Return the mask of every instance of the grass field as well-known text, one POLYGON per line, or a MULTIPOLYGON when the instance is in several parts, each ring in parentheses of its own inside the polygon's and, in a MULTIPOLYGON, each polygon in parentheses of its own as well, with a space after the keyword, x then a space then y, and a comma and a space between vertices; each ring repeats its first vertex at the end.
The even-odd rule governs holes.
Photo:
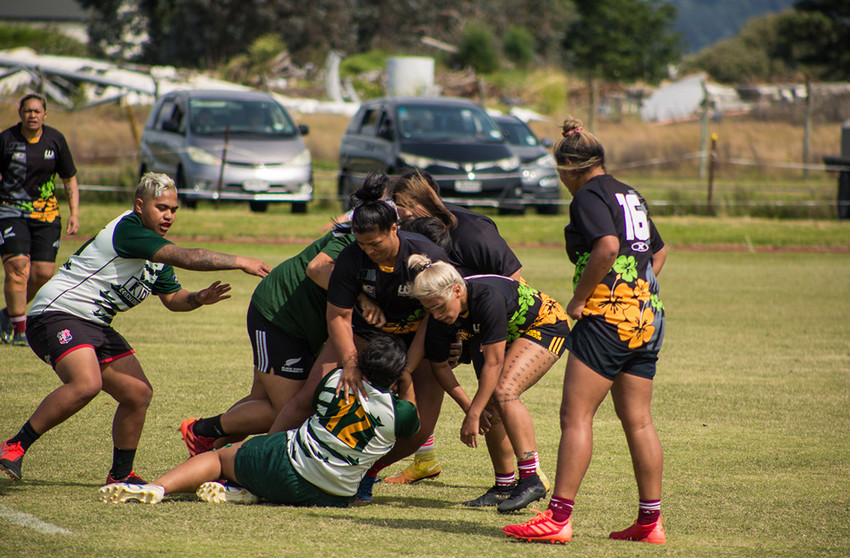
MULTIPOLYGON (((188 495, 156 506, 100 504, 96 498, 111 461, 110 425, 115 403, 103 393, 77 415, 44 436, 27 454, 21 483, 0 478, 0 556, 519 556, 758 556, 850 556, 850 501, 847 478, 850 467, 850 358, 847 304, 850 299, 850 260, 846 253, 778 253, 672 250, 661 278, 662 297, 668 310, 668 329, 655 386, 654 414, 665 452, 663 510, 669 543, 661 548, 607 540, 607 532, 625 527, 635 516, 637 498, 625 441, 609 400, 604 403, 595 422, 595 455, 576 503, 574 539, 567 547, 509 542, 499 531, 502 525, 527 519, 530 511, 504 517, 491 510, 470 510, 457 504, 482 493, 493 481, 485 449, 469 450, 458 441, 461 413, 448 399, 436 431, 443 475, 412 486, 375 485, 375 504, 344 509, 301 509, 263 505, 248 507, 203 504, 188 495), (65 531, 53 533, 40 520, 65 531)), ((180 272, 185 287, 196 290, 221 277, 234 285, 232 299, 196 312, 176 316, 153 300, 116 319, 116 326, 134 346, 155 390, 136 463, 137 473, 152 479, 187 457, 176 428, 184 417, 218 414, 246 393, 250 384, 250 345, 244 333, 244 312, 257 279, 237 272, 208 273, 180 272)), ((59 379, 26 348, 0 346, 0 436, 11 436, 59 379)), ((553 479, 559 431, 558 414, 563 361, 524 397, 534 417, 543 468, 553 479)), ((516 248, 524 264, 524 276, 535 286, 566 303, 573 269, 559 247, 516 248)), ((217 248, 262 257, 274 265, 299 250, 299 244, 236 243, 217 248)), ((321 221, 280 219, 287 226, 313 237, 321 221)), ((204 236, 186 219, 174 229, 174 235, 204 236)), ((658 223, 669 242, 687 235, 674 226, 658 223)), ((507 237, 524 234, 513 221, 499 221, 507 237)), ((837 224, 834 244, 847 247, 846 227, 837 224)), ((474 388, 471 369, 463 368, 458 375, 469 390, 474 388)), ((60 260, 80 244, 65 240, 60 260)))

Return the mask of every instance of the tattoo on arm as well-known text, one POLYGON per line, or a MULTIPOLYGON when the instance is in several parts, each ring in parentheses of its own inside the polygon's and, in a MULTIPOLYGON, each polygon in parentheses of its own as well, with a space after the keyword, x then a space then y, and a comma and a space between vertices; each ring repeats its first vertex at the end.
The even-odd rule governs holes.
POLYGON ((205 271, 231 269, 236 269, 236 256, 200 248, 184 248, 171 243, 159 249, 153 256, 153 261, 167 264, 184 269, 199 271, 205 271))

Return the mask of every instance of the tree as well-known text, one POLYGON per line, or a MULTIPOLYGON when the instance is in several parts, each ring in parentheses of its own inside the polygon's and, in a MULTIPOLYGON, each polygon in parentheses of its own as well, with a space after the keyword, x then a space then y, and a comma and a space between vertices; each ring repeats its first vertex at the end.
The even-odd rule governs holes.
POLYGON ((676 16, 676 8, 664 0, 575 0, 578 18, 567 30, 563 43, 570 56, 571 66, 585 75, 591 95, 589 127, 594 128, 596 108, 596 87, 599 81, 643 80, 649 82, 656 82, 666 76, 668 66, 679 60, 682 47, 681 35, 672 31, 676 16))
POLYGON ((850 4, 845 0, 803 0, 796 3, 793 12, 787 14, 779 23, 779 31, 783 41, 782 49, 778 54, 791 64, 802 69, 806 73, 819 79, 840 80, 850 79, 850 14, 850 4))

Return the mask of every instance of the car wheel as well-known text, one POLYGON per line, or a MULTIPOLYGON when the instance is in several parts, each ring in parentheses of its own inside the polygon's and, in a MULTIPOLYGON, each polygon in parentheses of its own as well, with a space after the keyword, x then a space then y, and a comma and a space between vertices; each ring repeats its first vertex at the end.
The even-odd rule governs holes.
POLYGON ((268 202, 262 201, 250 201, 249 204, 250 210, 253 212, 262 213, 267 211, 268 207, 268 202))
POLYGON ((525 214, 525 206, 516 207, 518 206, 507 207, 501 206, 498 210, 498 214, 507 216, 510 215, 517 216, 521 216, 525 214))
POLYGON ((307 202, 293 202, 291 208, 292 214, 306 214, 308 211, 307 202))
POLYGON ((540 215, 557 215, 559 212, 559 205, 555 204, 542 204, 536 206, 536 212, 540 215))
POLYGON ((175 184, 178 192, 178 200, 182 206, 188 209, 195 209, 197 206, 197 200, 189 197, 183 193, 186 188, 186 180, 182 168, 177 168, 175 184))
POLYGON ((339 178, 338 191, 338 196, 341 200, 342 207, 344 211, 348 211, 351 207, 351 202, 350 197, 352 193, 352 187, 350 177, 344 176, 339 178))

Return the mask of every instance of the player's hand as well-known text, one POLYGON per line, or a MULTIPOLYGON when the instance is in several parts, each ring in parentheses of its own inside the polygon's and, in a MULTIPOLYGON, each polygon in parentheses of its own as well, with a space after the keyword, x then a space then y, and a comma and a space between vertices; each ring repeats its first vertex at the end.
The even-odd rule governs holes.
POLYGON ((343 397, 347 403, 350 396, 353 396, 359 392, 363 399, 368 399, 363 383, 363 375, 358 366, 352 366, 350 367, 344 367, 335 394, 343 397))
POLYGON ((471 448, 477 448, 478 444, 477 439, 480 428, 480 415, 472 412, 468 412, 461 426, 460 439, 466 445, 471 448))
POLYGON ((227 294, 231 289, 231 285, 220 281, 214 281, 209 287, 197 292, 196 299, 203 305, 207 305, 214 304, 231 297, 227 294))
POLYGON ((361 313, 365 321, 370 325, 378 329, 382 328, 386 323, 386 319, 382 309, 378 306, 376 302, 366 295, 362 293, 356 298, 361 309, 361 313))
POLYGON ((570 301, 567 306, 565 310, 569 317, 575 320, 581 320, 585 306, 585 300, 578 299, 574 297, 570 301))
POLYGON ((261 259, 239 256, 239 268, 246 273, 260 277, 265 277, 272 269, 261 259))
POLYGON ((70 215, 68 219, 66 230, 66 234, 73 235, 77 233, 79 229, 79 218, 74 215, 70 215))

